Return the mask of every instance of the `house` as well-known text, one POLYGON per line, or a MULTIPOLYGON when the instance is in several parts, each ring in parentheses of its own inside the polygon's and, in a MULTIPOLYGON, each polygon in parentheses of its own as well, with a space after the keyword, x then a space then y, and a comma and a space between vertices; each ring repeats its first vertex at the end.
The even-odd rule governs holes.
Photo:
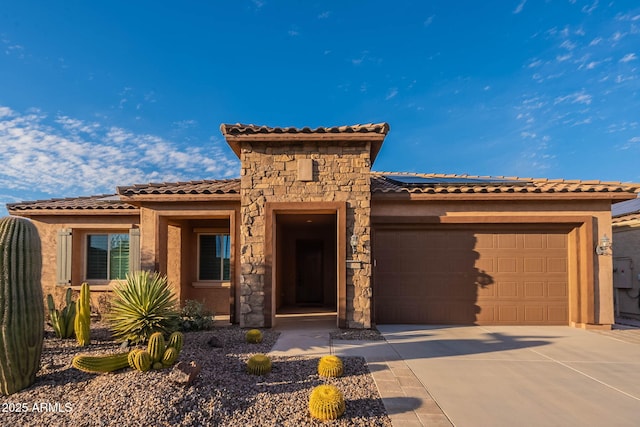
POLYGON ((635 198, 640 186, 610 182, 374 172, 370 171, 389 130, 387 123, 335 127, 303 128, 223 124, 220 131, 241 162, 240 179, 120 186, 116 194, 7 204, 10 214, 32 218, 42 235, 44 260, 43 285, 46 293, 89 282, 95 296, 132 270, 145 269, 166 272, 181 301, 196 299, 245 327, 272 327, 277 321, 276 315, 294 307, 323 308, 337 312, 338 327, 368 328, 377 323, 497 324, 533 324, 607 328, 613 323, 612 258, 593 251, 603 235, 611 235, 611 203, 635 198))
POLYGON ((636 199, 615 203, 612 207, 612 219, 613 237, 612 241, 613 261, 613 285, 615 314, 622 317, 640 319, 640 271, 636 266, 640 266, 640 199, 636 199))

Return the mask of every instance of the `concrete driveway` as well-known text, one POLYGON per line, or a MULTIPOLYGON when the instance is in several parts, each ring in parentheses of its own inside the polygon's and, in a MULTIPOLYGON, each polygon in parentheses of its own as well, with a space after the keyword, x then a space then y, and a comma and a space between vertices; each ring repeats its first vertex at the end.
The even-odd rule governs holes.
POLYGON ((616 334, 623 331, 596 332, 566 327, 492 326, 444 326, 378 325, 379 330, 422 383, 455 426, 638 426, 640 422, 640 330, 629 331, 634 335, 616 334))

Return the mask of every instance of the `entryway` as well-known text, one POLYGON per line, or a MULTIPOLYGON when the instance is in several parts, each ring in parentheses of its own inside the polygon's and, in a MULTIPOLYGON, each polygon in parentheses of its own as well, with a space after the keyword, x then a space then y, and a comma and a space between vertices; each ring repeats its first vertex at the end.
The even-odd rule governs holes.
POLYGON ((276 218, 276 316, 283 314, 296 314, 320 312, 336 313, 337 307, 337 283, 336 214, 317 214, 301 213, 299 214, 279 214, 276 218))

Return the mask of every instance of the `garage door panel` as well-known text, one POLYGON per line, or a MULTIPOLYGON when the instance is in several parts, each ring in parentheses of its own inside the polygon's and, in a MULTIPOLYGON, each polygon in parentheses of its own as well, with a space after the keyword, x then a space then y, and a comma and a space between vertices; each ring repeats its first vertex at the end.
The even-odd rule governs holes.
POLYGON ((567 234, 558 232, 523 232, 479 231, 454 229, 442 230, 376 230, 374 237, 374 255, 377 264, 374 274, 374 306, 376 323, 525 324, 568 324, 568 289, 567 234))

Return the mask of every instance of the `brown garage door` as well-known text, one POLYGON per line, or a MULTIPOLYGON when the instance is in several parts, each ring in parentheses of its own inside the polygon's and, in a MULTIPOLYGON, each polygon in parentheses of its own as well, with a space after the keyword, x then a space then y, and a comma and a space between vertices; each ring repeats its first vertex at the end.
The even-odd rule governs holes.
POLYGON ((471 230, 442 227, 438 229, 395 229, 376 230, 374 236, 374 316, 377 323, 486 324, 568 324, 568 285, 567 230, 494 230, 477 227, 471 230))

